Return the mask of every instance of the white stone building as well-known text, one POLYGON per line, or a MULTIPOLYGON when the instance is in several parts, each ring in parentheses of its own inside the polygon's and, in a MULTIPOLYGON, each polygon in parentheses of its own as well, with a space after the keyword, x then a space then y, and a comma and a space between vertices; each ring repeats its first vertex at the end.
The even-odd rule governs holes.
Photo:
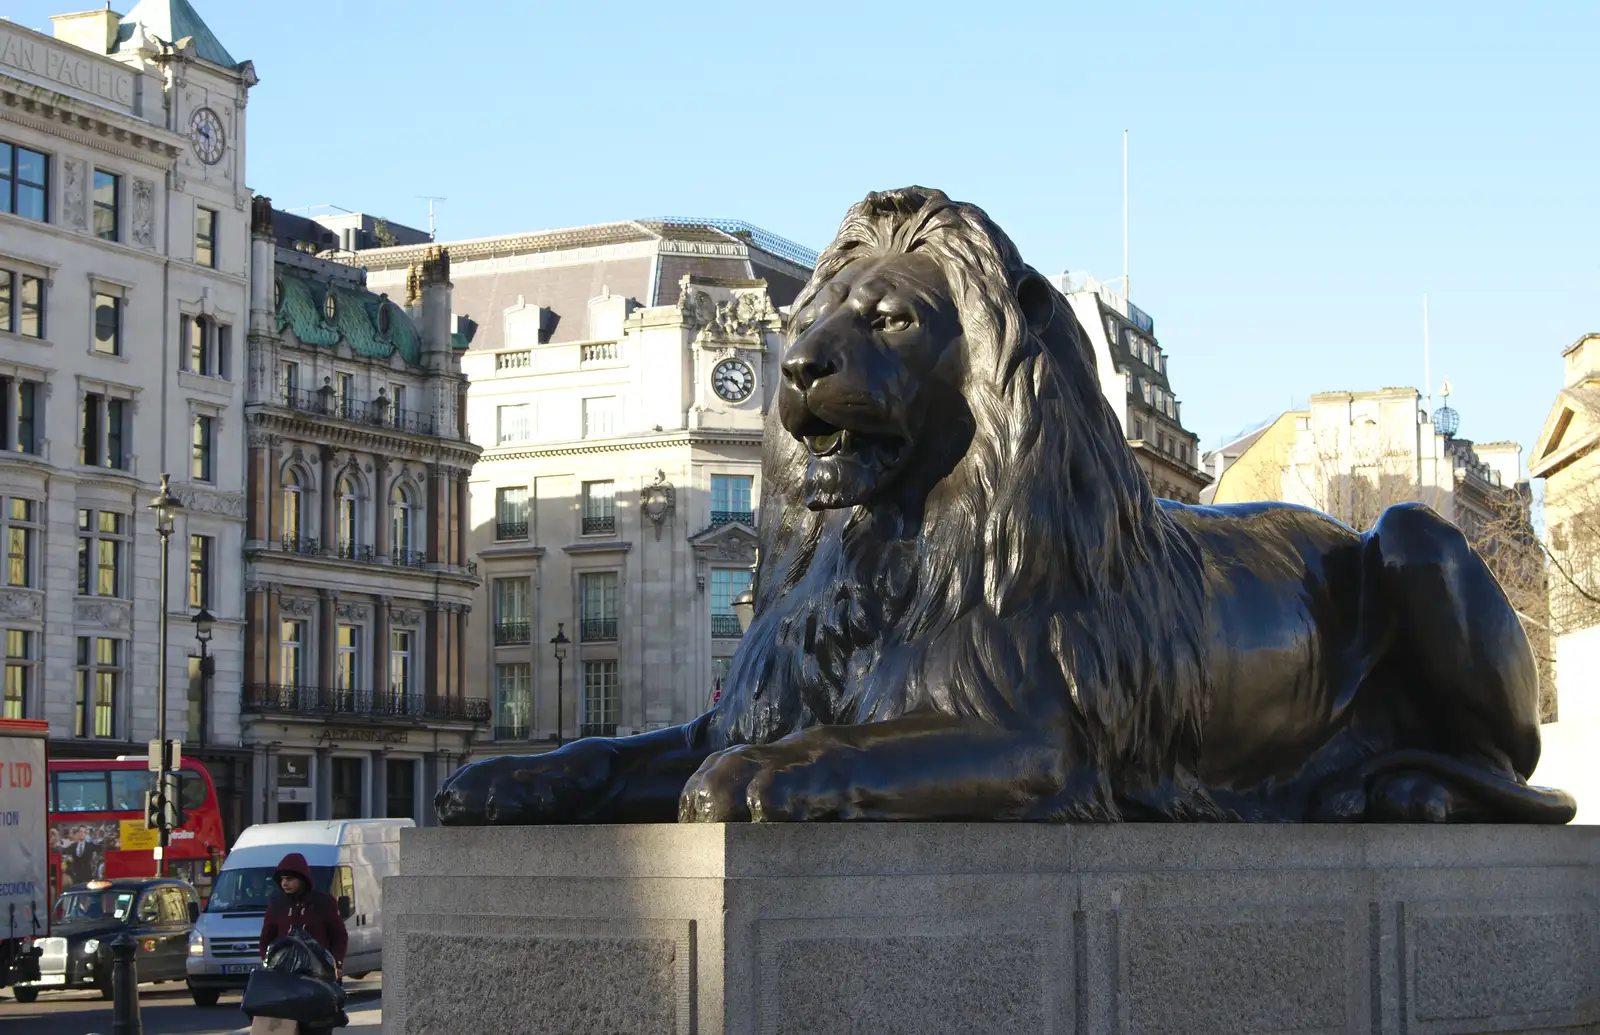
POLYGON ((256 78, 249 62, 236 62, 185 4, 145 0, 124 17, 108 9, 54 18, 54 37, 0 21, 0 491, 10 557, 0 608, 8 648, 4 714, 48 719, 55 757, 106 756, 140 750, 156 733, 157 671, 164 662, 169 682, 168 729, 193 754, 212 761, 227 818, 236 825, 242 584, 239 564, 244 516, 242 349, 248 263, 245 104, 256 78), (165 471, 185 504, 170 545, 169 643, 157 642, 159 541, 148 506, 165 471), (189 616, 202 605, 219 619, 210 651, 218 663, 208 696, 190 676, 195 639, 189 616))

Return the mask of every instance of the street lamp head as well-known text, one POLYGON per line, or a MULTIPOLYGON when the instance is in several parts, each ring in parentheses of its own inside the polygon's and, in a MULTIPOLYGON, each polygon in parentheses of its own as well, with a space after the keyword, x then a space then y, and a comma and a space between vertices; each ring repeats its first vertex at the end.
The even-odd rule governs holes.
POLYGON ((553 647, 555 659, 559 661, 564 660, 566 653, 566 647, 571 641, 564 635, 564 623, 558 623, 558 632, 550 641, 553 647))
POLYGON ((192 618, 195 628, 196 638, 202 645, 211 640, 215 617, 203 606, 192 618))
POLYGON ((747 632, 753 619, 754 609, 754 596, 752 588, 747 588, 731 600, 731 607, 738 621, 741 632, 747 632))
POLYGON ((176 513, 183 508, 181 501, 170 492, 169 483, 170 475, 163 472, 159 491, 147 506, 155 512, 158 533, 164 537, 172 532, 176 513))

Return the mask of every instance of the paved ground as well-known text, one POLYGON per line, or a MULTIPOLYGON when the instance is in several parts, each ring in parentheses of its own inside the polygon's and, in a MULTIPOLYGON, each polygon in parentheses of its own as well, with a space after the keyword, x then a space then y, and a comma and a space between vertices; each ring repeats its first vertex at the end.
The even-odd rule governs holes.
MULTIPOLYGON (((34 1004, 18 1004, 8 989, 0 995, 0 1035, 110 1035, 112 1022, 111 1003, 94 992, 43 992, 34 1004)), ((249 1019, 239 1011, 239 995, 224 996, 216 1007, 202 1008, 195 1006, 184 984, 167 982, 141 985, 140 1017, 145 1035, 230 1035, 249 1032, 249 1019)), ((380 1018, 381 975, 375 974, 362 981, 347 981, 349 1026, 339 1030, 342 1035, 378 1035, 380 1018)))

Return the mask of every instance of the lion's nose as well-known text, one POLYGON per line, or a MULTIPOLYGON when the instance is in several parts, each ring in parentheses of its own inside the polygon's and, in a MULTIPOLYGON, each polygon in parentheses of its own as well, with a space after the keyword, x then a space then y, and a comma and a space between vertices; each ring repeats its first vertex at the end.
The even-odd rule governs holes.
POLYGON ((808 350, 792 350, 781 365, 784 378, 801 391, 809 390, 818 380, 836 373, 836 366, 830 361, 808 350))

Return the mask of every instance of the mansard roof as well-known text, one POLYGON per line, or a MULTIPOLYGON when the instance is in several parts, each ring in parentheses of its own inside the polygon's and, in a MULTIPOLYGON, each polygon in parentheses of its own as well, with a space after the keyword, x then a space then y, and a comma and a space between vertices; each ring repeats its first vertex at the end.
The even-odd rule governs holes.
POLYGON ((136 26, 142 23, 148 32, 169 43, 192 37, 196 57, 233 70, 238 64, 187 0, 141 0, 120 21, 114 53, 136 36, 136 26))
POLYGON ((358 355, 384 360, 397 352, 408 365, 421 364, 421 334, 404 309, 392 301, 340 277, 319 277, 312 271, 278 263, 279 300, 276 313, 276 328, 281 333, 287 326, 304 346, 333 346, 343 341, 358 355), (334 303, 332 320, 327 316, 327 301, 331 294, 334 303))

